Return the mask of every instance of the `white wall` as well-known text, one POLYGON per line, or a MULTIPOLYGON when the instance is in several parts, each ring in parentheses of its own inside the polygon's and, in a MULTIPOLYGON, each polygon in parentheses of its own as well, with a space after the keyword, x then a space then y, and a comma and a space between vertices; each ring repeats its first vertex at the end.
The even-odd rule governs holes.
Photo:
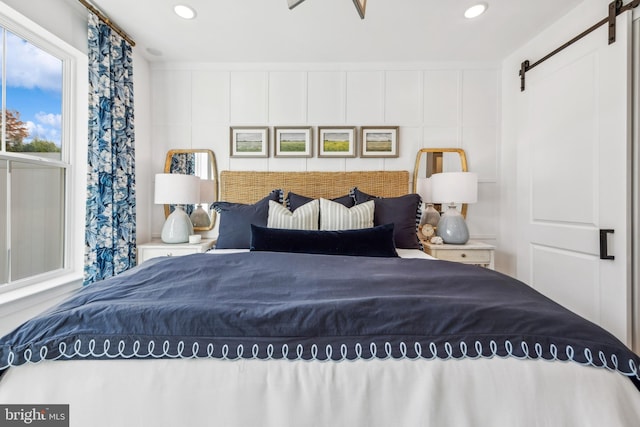
MULTIPOLYGON (((330 64, 176 64, 152 65, 152 113, 151 118, 153 149, 150 153, 152 166, 151 181, 154 174, 162 171, 166 151, 175 148, 192 148, 213 149, 219 170, 307 171, 406 170, 412 173, 417 151, 424 147, 458 147, 466 150, 470 170, 480 173, 479 202, 469 207, 468 222, 472 238, 494 243, 498 233, 499 222, 497 217, 500 137, 500 72, 498 64, 330 64), (395 159, 330 159, 326 158, 288 159, 270 157, 266 159, 239 159, 229 157, 229 127, 238 125, 288 126, 307 125, 315 127, 325 125, 400 125, 400 157, 395 159)), ((153 206, 152 234, 158 237, 164 219, 162 206, 153 206)))
POLYGON ((151 152, 157 148, 152 146, 150 126, 151 118, 151 97, 150 70, 149 65, 135 47, 133 53, 134 95, 135 114, 134 118, 135 134, 136 197, 136 216, 137 220, 136 235, 138 242, 148 242, 151 238, 151 216, 153 204, 153 188, 149 178, 152 173, 151 152))
POLYGON ((87 52, 87 15, 86 10, 78 1, 64 0, 1 0, 6 4, 38 24, 42 27, 60 38, 82 52, 87 52))

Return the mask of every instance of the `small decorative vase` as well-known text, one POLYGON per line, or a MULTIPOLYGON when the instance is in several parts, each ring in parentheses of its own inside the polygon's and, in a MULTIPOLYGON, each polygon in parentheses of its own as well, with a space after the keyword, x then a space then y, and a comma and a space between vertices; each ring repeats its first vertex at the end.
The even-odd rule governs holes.
POLYGON ((210 223, 210 218, 206 211, 202 207, 199 203, 197 207, 190 216, 191 221, 194 227, 209 227, 211 222, 210 223))
POLYGON ((433 226, 434 228, 437 227, 441 217, 440 213, 434 208, 433 204, 427 203, 424 210, 423 209, 420 225, 429 224, 433 226))

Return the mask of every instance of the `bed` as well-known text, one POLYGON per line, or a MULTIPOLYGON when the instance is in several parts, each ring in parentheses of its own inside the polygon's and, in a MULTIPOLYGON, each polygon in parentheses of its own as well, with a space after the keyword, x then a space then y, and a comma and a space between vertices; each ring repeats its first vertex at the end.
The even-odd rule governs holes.
MULTIPOLYGON (((369 253, 367 247, 352 242, 371 238, 401 246, 414 245, 395 229, 375 222, 370 228, 332 232, 296 231, 254 224, 249 232, 251 249, 223 247, 211 253, 151 260, 117 277, 85 287, 62 304, 37 317, 0 340, 0 404, 69 404, 71 426, 302 426, 568 426, 636 426, 640 424, 639 359, 615 337, 505 275, 483 268, 430 259, 417 248, 394 248, 400 257, 369 253), (315 239, 346 239, 345 248, 358 254, 313 253, 315 239), (291 252, 280 245, 298 239, 291 252)), ((225 214, 256 205, 275 189, 283 189, 262 205, 274 206, 298 193, 303 207, 314 201, 375 194, 374 209, 379 214, 414 219, 418 211, 407 213, 408 172, 295 173, 227 172, 221 173, 221 237, 225 214)), ((371 199, 346 209, 371 204, 371 199)))

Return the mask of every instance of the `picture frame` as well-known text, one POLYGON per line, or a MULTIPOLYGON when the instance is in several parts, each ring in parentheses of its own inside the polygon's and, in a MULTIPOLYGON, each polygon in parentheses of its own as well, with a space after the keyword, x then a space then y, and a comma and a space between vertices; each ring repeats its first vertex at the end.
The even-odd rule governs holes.
POLYGON ((397 158, 399 155, 399 126, 378 126, 374 127, 361 127, 361 149, 360 156, 364 158, 397 158))
POLYGON ((269 157, 269 127, 253 126, 247 127, 230 127, 230 157, 259 158, 269 157))
POLYGON ((277 157, 304 158, 313 157, 313 136, 312 127, 308 126, 290 126, 286 127, 274 127, 274 156, 277 157))
POLYGON ((357 156, 357 134, 355 126, 343 126, 339 127, 318 127, 318 157, 335 157, 348 158, 357 156))

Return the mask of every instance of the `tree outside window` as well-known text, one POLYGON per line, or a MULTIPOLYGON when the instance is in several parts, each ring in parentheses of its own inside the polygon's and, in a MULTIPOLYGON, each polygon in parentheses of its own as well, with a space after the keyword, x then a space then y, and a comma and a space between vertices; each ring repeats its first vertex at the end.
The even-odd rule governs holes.
POLYGON ((19 111, 13 110, 6 110, 6 113, 2 116, 6 118, 6 137, 7 151, 14 152, 61 152, 60 148, 54 142, 41 139, 37 137, 33 138, 30 142, 24 142, 25 138, 29 137, 30 133, 27 124, 21 120, 19 111))

